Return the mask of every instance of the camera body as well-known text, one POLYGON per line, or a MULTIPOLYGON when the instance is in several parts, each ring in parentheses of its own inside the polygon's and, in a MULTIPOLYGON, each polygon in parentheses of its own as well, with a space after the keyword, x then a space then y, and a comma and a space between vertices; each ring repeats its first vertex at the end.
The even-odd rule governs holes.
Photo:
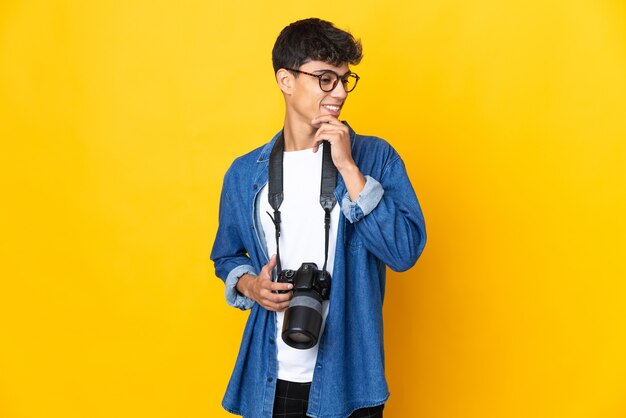
MULTIPOLYGON (((299 290, 314 290, 321 296, 322 300, 328 300, 330 296, 331 278, 330 273, 318 269, 316 263, 303 263, 298 270, 284 270, 278 273, 277 282, 284 283, 289 283, 293 285, 293 291, 295 292, 299 290)), ((277 291, 280 293, 286 293, 289 291, 277 291)), ((296 296, 294 292, 294 297, 296 296)))
MULTIPOLYGON (((298 270, 284 270, 278 273, 276 282, 285 283, 291 283, 293 287, 293 296, 284 317, 282 333, 282 337, 286 344, 296 349, 308 349, 317 344, 322 323, 322 300, 329 300, 331 287, 331 277, 329 273, 318 269, 316 263, 303 263, 298 270)), ((283 294, 287 291, 278 291, 283 294)))

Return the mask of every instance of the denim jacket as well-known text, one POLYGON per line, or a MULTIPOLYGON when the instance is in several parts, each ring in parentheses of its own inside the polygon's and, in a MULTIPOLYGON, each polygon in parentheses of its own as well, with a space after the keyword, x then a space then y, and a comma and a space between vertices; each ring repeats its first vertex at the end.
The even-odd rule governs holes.
MULTIPOLYGON (((384 404, 389 394, 384 372, 384 355, 382 309, 385 287, 386 265, 395 271, 405 271, 415 264, 425 245, 426 237, 423 215, 400 156, 388 143, 377 137, 357 135, 350 127, 352 157, 366 179, 366 186, 356 201, 351 202, 340 174, 338 180, 335 195, 343 213, 339 222, 329 311, 324 332, 320 338, 318 354, 309 397, 308 416, 319 418, 345 418, 357 409, 384 404)), ((222 405, 229 412, 251 418, 272 417, 277 371, 276 346, 275 315, 237 292, 235 288, 238 278, 247 273, 256 275, 269 260, 259 213, 258 194, 268 180, 268 164, 270 152, 280 132, 269 143, 235 160, 225 175, 219 210, 219 226, 211 255, 217 276, 224 281, 227 303, 241 309, 251 309, 243 335, 238 357, 222 405)))

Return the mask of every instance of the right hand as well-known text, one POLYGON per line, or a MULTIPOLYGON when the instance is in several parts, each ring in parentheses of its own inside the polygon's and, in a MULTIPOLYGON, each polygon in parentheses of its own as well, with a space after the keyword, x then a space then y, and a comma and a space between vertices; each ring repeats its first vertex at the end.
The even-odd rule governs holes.
POLYGON ((273 255, 268 263, 263 266, 259 275, 257 276, 246 274, 240 277, 236 286, 236 289, 245 296, 255 301, 265 309, 271 311, 281 312, 286 310, 293 295, 293 292, 283 293, 273 293, 278 290, 284 291, 293 289, 293 285, 288 283, 280 283, 272 281, 272 272, 276 265, 276 255, 273 255))

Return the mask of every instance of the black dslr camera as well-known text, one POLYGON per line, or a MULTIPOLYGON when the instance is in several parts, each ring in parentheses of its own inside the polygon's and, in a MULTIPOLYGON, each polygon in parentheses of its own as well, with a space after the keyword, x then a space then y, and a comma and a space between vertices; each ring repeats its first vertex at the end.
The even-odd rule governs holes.
MULTIPOLYGON (((297 349, 309 349, 317 344, 322 323, 322 301, 330 299, 331 277, 329 273, 318 269, 316 263, 303 263, 298 270, 284 270, 278 273, 277 282, 284 283, 292 283, 293 287, 293 296, 284 317, 282 337, 286 344, 297 349)), ((283 294, 287 291, 278 291, 283 294)))

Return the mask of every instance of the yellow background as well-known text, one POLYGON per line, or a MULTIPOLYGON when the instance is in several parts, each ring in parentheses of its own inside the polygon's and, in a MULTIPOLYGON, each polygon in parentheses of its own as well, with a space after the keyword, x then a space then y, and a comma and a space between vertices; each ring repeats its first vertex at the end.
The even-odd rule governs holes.
POLYGON ((270 54, 276 35, 290 21, 311 16, 329 19, 362 39, 366 58, 355 69, 362 79, 342 114, 358 132, 386 137, 402 154, 424 210, 430 240, 417 266, 405 274, 389 274, 385 308, 387 371, 392 394, 384 416, 439 418, 626 418, 626 6, 622 0, 490 0, 295 2, 269 1, 253 2, 110 0, 3 0, 0 6, 0 234, 0 418, 228 417, 219 405, 235 359, 246 314, 225 305, 222 282, 214 277, 209 255, 215 231, 221 178, 233 158, 267 141, 282 125, 283 102, 273 78, 270 54))

